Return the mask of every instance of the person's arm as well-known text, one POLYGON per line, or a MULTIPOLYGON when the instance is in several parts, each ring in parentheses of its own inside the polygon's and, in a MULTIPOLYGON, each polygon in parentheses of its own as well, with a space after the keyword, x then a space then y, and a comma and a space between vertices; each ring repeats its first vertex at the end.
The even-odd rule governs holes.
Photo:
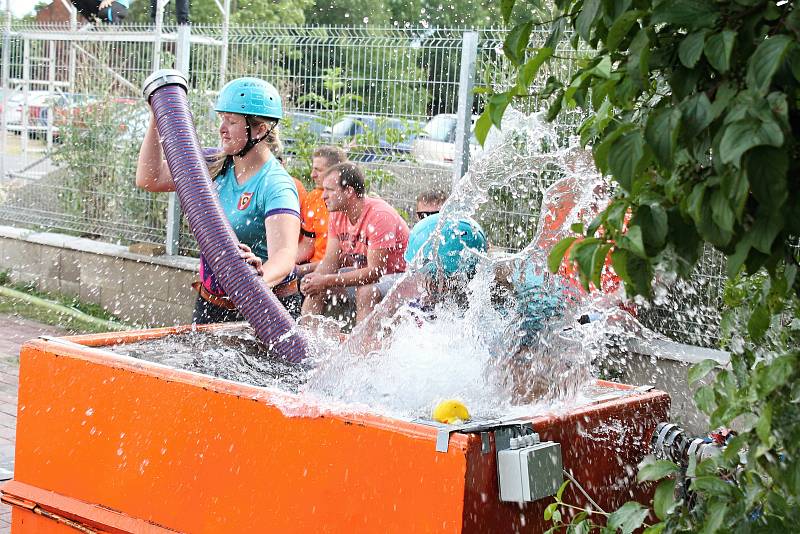
POLYGON ((307 235, 302 235, 300 242, 298 245, 298 252, 296 260, 296 264, 304 264, 308 262, 313 258, 315 250, 315 243, 314 238, 307 235))
POLYGON ((174 183, 166 162, 163 157, 155 119, 151 111, 150 121, 141 146, 138 159, 136 174, 136 186, 151 192, 166 192, 175 191, 174 183))
POLYGON ((367 252, 367 265, 366 267, 346 272, 326 275, 323 281, 323 288, 359 286, 372 284, 378 281, 382 275, 386 273, 388 263, 389 249, 381 248, 383 249, 369 249, 367 252))
POLYGON ((294 267, 297 253, 297 244, 300 227, 300 220, 295 214, 279 213, 265 218, 265 224, 268 253, 268 258, 262 267, 262 276, 268 285, 272 287, 284 280, 294 267))
POLYGON ((306 295, 314 295, 323 292, 327 286, 324 285, 327 278, 337 273, 340 266, 340 242, 335 233, 330 232, 328 236, 325 255, 319 263, 314 271, 307 274, 303 277, 300 288, 302 293, 306 295))

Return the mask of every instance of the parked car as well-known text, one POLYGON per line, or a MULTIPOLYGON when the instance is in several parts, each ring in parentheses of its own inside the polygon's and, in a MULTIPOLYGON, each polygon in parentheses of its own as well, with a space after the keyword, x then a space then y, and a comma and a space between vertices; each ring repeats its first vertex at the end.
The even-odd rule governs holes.
MULTIPOLYGON (((449 165, 453 163, 455 156, 455 149, 457 118, 456 114, 440 114, 433 117, 424 127, 413 143, 411 152, 415 160, 425 163, 431 163, 445 165, 449 165)), ((473 155, 481 151, 481 147, 474 134, 474 127, 479 115, 473 115, 471 120, 470 145, 470 153, 473 155)))
POLYGON ((422 123, 416 120, 361 114, 352 114, 343 118, 330 127, 325 128, 321 136, 323 141, 340 144, 344 142, 354 149, 351 154, 351 158, 357 161, 371 161, 379 159, 408 159, 411 153, 412 143, 421 130, 422 123))
MULTIPOLYGON (((7 107, 3 110, 6 115, 6 130, 18 133, 22 131, 24 106, 26 96, 24 92, 18 91, 14 91, 9 97, 7 101, 7 107)), ((47 91, 28 91, 27 95, 28 115, 28 126, 32 128, 38 126, 33 114, 39 112, 43 103, 51 94, 47 91)))
POLYGON ((301 112, 286 112, 282 121, 281 130, 281 138, 283 142, 286 154, 294 154, 293 146, 298 143, 303 142, 314 144, 321 138, 326 126, 322 119, 313 113, 301 112))

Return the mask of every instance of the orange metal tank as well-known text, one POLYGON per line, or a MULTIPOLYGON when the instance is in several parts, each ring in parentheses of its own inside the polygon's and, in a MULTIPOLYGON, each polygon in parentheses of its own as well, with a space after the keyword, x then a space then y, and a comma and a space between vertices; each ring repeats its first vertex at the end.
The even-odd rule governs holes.
MULTIPOLYGON (((539 532, 547 529, 541 515, 550 498, 523 505, 499 501, 494 439, 478 434, 452 433, 446 453, 436 452, 437 427, 377 416, 329 414, 313 405, 306 405, 304 416, 285 416, 277 406, 305 402, 299 396, 232 382, 113 354, 93 348, 160 337, 186 330, 176 328, 64 338, 84 346, 72 346, 53 340, 34 340, 24 345, 21 352, 15 478, 2 487, 3 501, 13 505, 12 532, 290 532, 429 532, 478 533, 539 532)), ((561 443, 563 464, 602 508, 611 509, 638 493, 631 468, 645 455, 650 435, 658 422, 668 419, 669 397, 660 391, 623 395, 563 414, 530 420, 542 439, 561 443)), ((569 488, 568 499, 582 504, 581 494, 569 488)))

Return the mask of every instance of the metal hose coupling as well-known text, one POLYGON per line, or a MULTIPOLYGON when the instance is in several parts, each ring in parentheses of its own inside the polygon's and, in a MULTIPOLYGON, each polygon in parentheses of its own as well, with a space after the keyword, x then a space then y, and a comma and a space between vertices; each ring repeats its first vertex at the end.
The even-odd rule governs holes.
POLYGON ((165 157, 175 185, 181 208, 200 247, 201 252, 213 271, 222 288, 254 329, 257 336, 275 354, 291 362, 300 362, 306 357, 307 341, 296 328, 295 322, 264 281, 239 255, 238 240, 220 204, 212 183, 189 109, 186 78, 176 70, 160 70, 147 77, 142 91, 152 108, 165 157))

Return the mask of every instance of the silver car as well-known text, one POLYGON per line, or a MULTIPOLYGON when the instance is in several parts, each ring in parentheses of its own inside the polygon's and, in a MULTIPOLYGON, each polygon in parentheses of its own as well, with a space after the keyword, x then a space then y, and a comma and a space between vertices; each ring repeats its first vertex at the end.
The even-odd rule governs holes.
MULTIPOLYGON (((440 114, 433 117, 424 127, 422 131, 414 141, 412 147, 412 155, 416 161, 423 163, 431 163, 443 165, 449 165, 453 163, 455 156, 455 145, 457 118, 456 114, 440 114)), ((470 146, 470 153, 474 155, 482 149, 474 134, 474 125, 479 116, 473 115, 469 142, 470 146)))

